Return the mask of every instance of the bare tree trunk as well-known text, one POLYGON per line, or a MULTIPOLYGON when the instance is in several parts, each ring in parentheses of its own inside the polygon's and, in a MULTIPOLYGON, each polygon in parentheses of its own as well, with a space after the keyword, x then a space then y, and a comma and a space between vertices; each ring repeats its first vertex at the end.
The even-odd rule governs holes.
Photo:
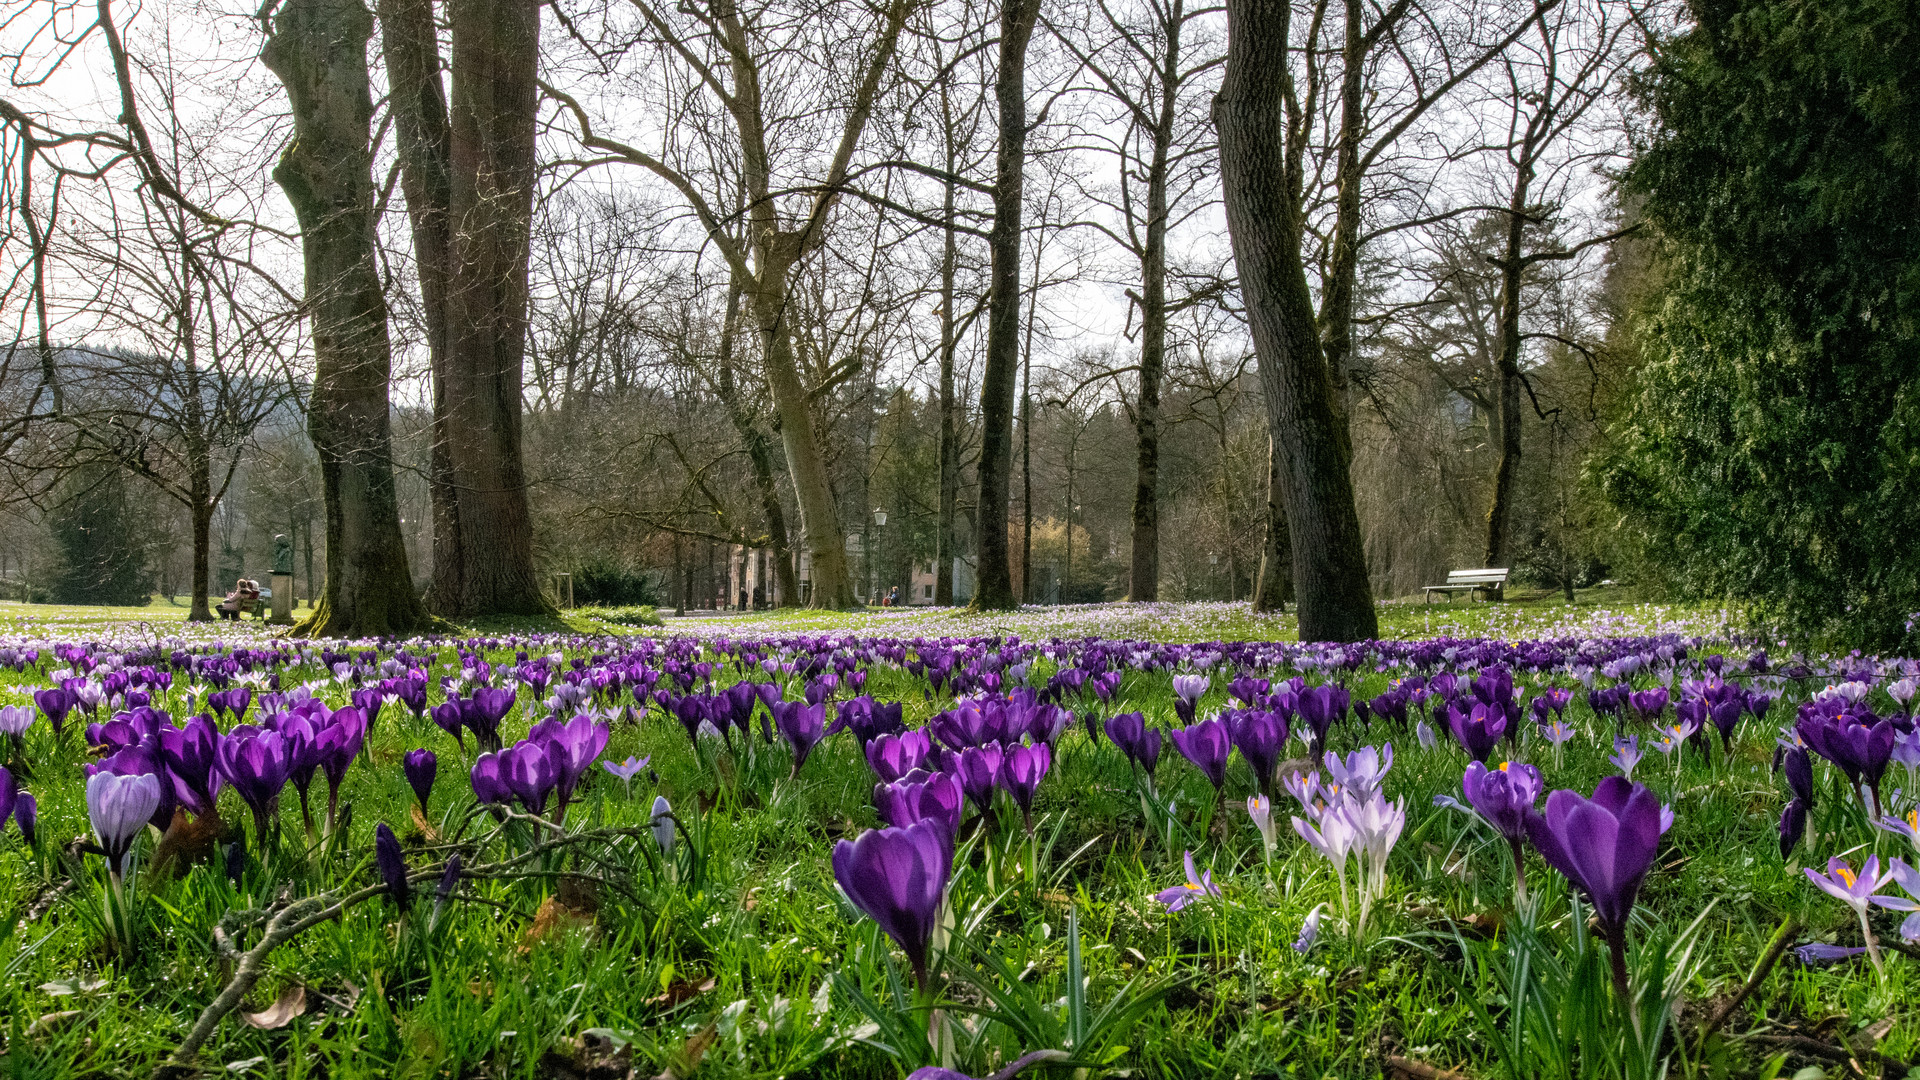
POLYGON ((1135 489, 1132 512, 1132 543, 1128 597, 1134 601, 1158 600, 1159 533, 1158 470, 1160 392, 1164 374, 1167 325, 1166 258, 1168 215, 1168 183, 1175 119, 1176 98, 1181 79, 1180 31, 1184 24, 1183 8, 1177 1, 1163 22, 1166 39, 1160 65, 1160 111, 1153 129, 1153 152, 1148 172, 1146 239, 1141 253, 1142 287, 1140 298, 1142 317, 1139 384, 1134 416, 1137 447, 1135 489))
MULTIPOLYGON (((1485 567, 1498 568, 1506 567, 1510 557, 1509 540, 1513 495, 1522 449, 1521 375, 1519 365, 1522 343, 1520 324, 1523 278, 1528 264, 1523 255, 1528 202, 1537 143, 1530 125, 1517 166, 1507 216, 1502 258, 1495 261, 1502 274, 1499 353, 1496 360, 1498 383, 1496 420, 1499 454, 1486 521, 1485 567)), ((1489 591, 1497 599, 1504 590, 1497 587, 1489 591)))
POLYGON ((747 452, 772 549, 776 583, 784 605, 798 605, 799 596, 785 516, 774 475, 771 442, 740 396, 734 377, 732 355, 739 311, 741 291, 736 280, 729 288, 727 313, 720 340, 720 396, 747 452))
MULTIPOLYGON (((955 355, 957 348, 957 318, 954 310, 957 245, 954 223, 956 192, 952 177, 956 159, 951 144, 951 116, 947 118, 949 137, 946 163, 948 178, 944 186, 944 233, 941 270, 941 330, 939 364, 939 497, 935 564, 935 605, 950 606, 954 603, 953 565, 956 554, 959 475, 959 405, 956 393, 955 355)), ((944 113, 948 109, 944 87, 941 102, 944 113)))
POLYGON ((451 72, 449 217, 451 234, 447 306, 447 428, 451 478, 458 502, 458 532, 462 571, 459 596, 444 602, 446 612, 462 614, 539 614, 552 610, 538 582, 533 561, 533 530, 522 455, 521 416, 527 318, 531 208, 535 178, 536 62, 540 20, 538 0, 450 0, 451 72))
POLYGON ((1223 199, 1244 301, 1257 354, 1292 549, 1301 640, 1361 640, 1376 637, 1378 628, 1333 387, 1321 348, 1300 252, 1299 208, 1288 192, 1285 148, 1289 6, 1287 0, 1227 0, 1229 39, 1223 85, 1212 107, 1219 135, 1223 199))
POLYGON ((451 607, 462 594, 463 568, 458 497, 453 484, 448 407, 448 348, 447 291, 452 262, 451 207, 451 134, 432 0, 379 0, 378 8, 403 188, 408 209, 430 366, 432 404, 428 477, 432 522, 432 575, 429 594, 432 605, 451 607))
POLYGON ((1278 493, 1279 481, 1274 443, 1270 436, 1267 469, 1265 512, 1265 533, 1259 566, 1251 598, 1253 610, 1257 612, 1284 611, 1286 602, 1291 598, 1291 547, 1284 510, 1278 493))
POLYGON ((1360 139, 1366 124, 1365 97, 1366 56, 1369 46, 1363 28, 1361 0, 1344 0, 1345 23, 1343 43, 1340 128, 1336 152, 1336 213, 1329 272, 1320 317, 1322 345, 1333 394, 1337 428, 1347 456, 1351 458, 1351 437, 1348 417, 1353 340, 1352 330, 1358 263, 1363 171, 1360 166, 1360 139))
POLYGON ((842 530, 831 486, 824 452, 814 429, 809 397, 800 380, 792 350, 786 272, 771 273, 763 268, 757 281, 750 285, 750 299, 761 329, 762 356, 771 394, 780 417, 780 432, 801 518, 802 538, 810 557, 811 594, 807 603, 812 607, 837 609, 852 607, 854 599, 842 530))
POLYGON ((372 16, 358 0, 289 0, 270 17, 270 33, 261 57, 287 88, 295 121, 295 137, 273 173, 301 223, 307 301, 315 353, 315 377, 309 408, 309 427, 321 464, 328 536, 326 591, 315 611, 295 631, 313 636, 365 636, 407 633, 427 623, 427 615, 414 593, 402 537, 392 468, 388 388, 391 362, 385 299, 375 257, 367 48, 372 32, 372 16))
POLYGON ((1040 0, 1002 0, 998 61, 995 92, 998 116, 994 217, 989 239, 991 260, 987 342, 982 390, 982 425, 976 553, 978 564, 977 586, 970 606, 976 610, 1003 610, 1017 606, 1011 580, 1008 534, 1014 401, 1019 364, 1020 266, 1024 150, 1027 130, 1024 71, 1027 50, 1038 15, 1040 0))
MULTIPOLYGON (((211 520, 214 508, 210 500, 201 500, 188 508, 192 531, 193 558, 191 607, 188 622, 205 622, 213 619, 209 601, 210 587, 210 542, 211 520)), ((194 485, 196 496, 202 494, 203 483, 197 480, 194 485)))

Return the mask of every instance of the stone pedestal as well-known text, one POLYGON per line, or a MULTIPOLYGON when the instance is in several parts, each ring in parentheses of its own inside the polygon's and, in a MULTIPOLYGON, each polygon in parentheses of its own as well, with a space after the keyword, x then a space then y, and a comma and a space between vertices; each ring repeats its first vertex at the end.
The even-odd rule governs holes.
POLYGON ((270 577, 270 587, 272 594, 270 623, 278 625, 290 625, 294 622, 292 616, 293 590, 293 577, 291 573, 272 573, 270 577))

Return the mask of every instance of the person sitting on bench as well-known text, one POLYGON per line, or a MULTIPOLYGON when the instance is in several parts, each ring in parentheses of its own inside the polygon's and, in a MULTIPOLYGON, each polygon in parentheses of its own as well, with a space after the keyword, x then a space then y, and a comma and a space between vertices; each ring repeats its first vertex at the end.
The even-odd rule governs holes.
POLYGON ((221 617, 228 621, 239 621, 241 613, 255 610, 259 595, 258 586, 249 579, 243 577, 237 580, 233 591, 228 594, 218 606, 221 617))

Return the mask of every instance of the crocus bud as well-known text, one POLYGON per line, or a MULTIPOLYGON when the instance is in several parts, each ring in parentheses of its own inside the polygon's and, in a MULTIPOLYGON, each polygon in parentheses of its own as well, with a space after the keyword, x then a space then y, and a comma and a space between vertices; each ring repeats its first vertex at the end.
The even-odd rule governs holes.
POLYGON ((375 850, 376 866, 390 893, 403 912, 410 903, 411 895, 406 866, 397 838, 389 826, 383 822, 376 827, 375 850))
POLYGON ((674 842, 675 827, 672 818, 672 809, 665 796, 657 795, 652 806, 651 827, 653 835, 664 856, 671 854, 674 842))
POLYGON ((25 843, 31 848, 37 845, 37 800, 32 793, 22 792, 17 798, 14 809, 14 815, 25 843))

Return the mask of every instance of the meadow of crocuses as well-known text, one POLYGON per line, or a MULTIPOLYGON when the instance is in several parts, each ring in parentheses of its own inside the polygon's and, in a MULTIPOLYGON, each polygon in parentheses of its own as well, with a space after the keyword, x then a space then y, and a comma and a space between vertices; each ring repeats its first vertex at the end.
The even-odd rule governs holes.
POLYGON ((1920 666, 1906 659, 1793 655, 1722 634, 1573 632, 1529 640, 1448 637, 1342 645, 1071 636, 926 636, 924 622, 855 632, 709 625, 701 636, 532 635, 328 643, 104 633, 73 641, 19 633, 0 641, 0 905, 0 1061, 7 1076, 1052 1077, 1579 1077, 1903 1075, 1920 1050, 1920 740, 1912 715, 1920 666))

